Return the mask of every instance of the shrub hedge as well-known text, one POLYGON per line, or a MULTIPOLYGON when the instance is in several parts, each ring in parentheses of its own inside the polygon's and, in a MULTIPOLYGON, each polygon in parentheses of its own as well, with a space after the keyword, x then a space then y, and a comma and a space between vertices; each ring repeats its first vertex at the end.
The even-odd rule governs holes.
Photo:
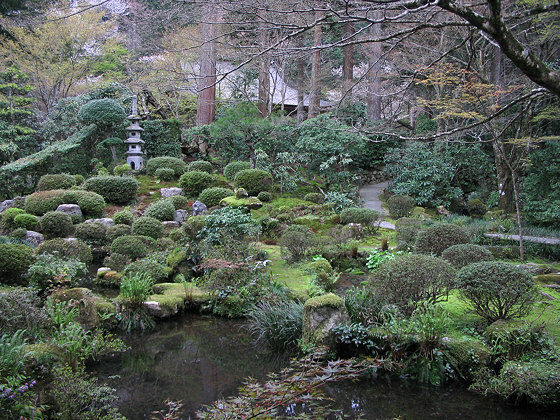
POLYGON ((132 233, 133 235, 150 237, 154 239, 162 238, 164 231, 164 227, 161 221, 152 217, 145 216, 139 218, 135 220, 132 226, 132 233))
POLYGON ((340 220, 342 224, 357 223, 362 224, 364 228, 373 228, 374 223, 378 222, 381 216, 379 212, 371 209, 363 208, 353 207, 344 209, 340 214, 340 220))
POLYGON ((124 210, 118 212, 114 214, 113 215, 113 220, 115 224, 119 224, 132 225, 132 224, 134 220, 134 216, 132 212, 128 209, 124 209, 124 210))
POLYGON ((25 210, 16 207, 12 207, 5 210, 1 215, 1 219, 2 227, 7 230, 11 230, 16 228, 15 219, 17 216, 25 214, 25 210))
POLYGON ((234 195, 234 191, 228 188, 218 187, 212 187, 204 190, 199 195, 198 199, 209 207, 218 206, 223 198, 229 197, 234 195))
POLYGON ((132 230, 130 225, 126 224, 115 224, 117 225, 110 226, 107 228, 106 233, 106 239, 107 243, 111 243, 117 238, 121 236, 130 235, 132 230))
POLYGON ((150 205, 145 211, 144 216, 151 217, 161 221, 170 221, 174 220, 175 207, 172 201, 168 199, 162 199, 150 205))
POLYGON ((268 172, 257 169, 245 169, 238 172, 235 176, 234 183, 236 188, 244 188, 250 196, 255 196, 262 191, 269 191, 272 189, 273 181, 272 175, 268 172))
POLYGON ((33 250, 34 249, 26 245, 18 244, 0 244, 0 282, 9 285, 27 285, 27 282, 23 275, 34 262, 33 250))
POLYGON ((187 210, 189 206, 189 199, 184 196, 180 195, 170 196, 169 199, 173 204, 176 210, 182 209, 187 210))
POLYGON ((34 193, 28 196, 25 202, 25 210, 29 213, 40 216, 49 211, 54 211, 61 204, 78 204, 80 207, 85 218, 94 218, 101 217, 106 204, 102 196, 94 192, 79 190, 52 190, 50 191, 43 191, 34 193))
POLYGON ((106 240, 106 236, 107 226, 101 223, 95 222, 85 222, 87 223, 82 223, 75 226, 75 236, 79 239, 91 245, 103 245, 106 240))
POLYGON ((443 251, 442 258, 448 261, 457 269, 459 269, 469 264, 477 262, 487 261, 491 261, 494 259, 491 252, 483 246, 472 244, 458 244, 450 247, 443 251))
POLYGON ((213 184, 214 180, 213 176, 206 172, 200 171, 192 171, 188 172, 180 176, 179 183, 180 187, 185 191, 185 193, 198 196, 204 189, 209 188, 213 184))
POLYGON ((214 169, 213 165, 210 162, 206 161, 200 160, 198 161, 194 161, 187 164, 186 170, 187 172, 194 171, 202 171, 211 174, 213 173, 214 169))
POLYGON ((387 207, 389 211, 390 216, 395 219, 406 217, 410 216, 416 204, 416 203, 413 197, 402 195, 392 195, 387 201, 387 207))
POLYGON ((185 172, 186 168, 186 163, 182 160, 178 158, 174 157, 166 156, 160 156, 148 160, 146 164, 146 173, 151 176, 155 176, 155 171, 160 168, 168 168, 173 169, 174 173, 177 177, 181 175, 185 172))
POLYGON ((23 228, 27 230, 36 230, 39 225, 39 220, 37 216, 29 214, 20 214, 15 216, 13 220, 15 227, 19 228, 23 228))
POLYGON ((68 189, 76 185, 76 180, 74 176, 67 174, 48 174, 42 176, 39 181, 37 187, 37 191, 42 191, 64 189, 68 189))
POLYGON ((225 167, 223 171, 224 176, 229 180, 232 181, 234 180, 237 173, 242 170, 249 169, 251 168, 251 164, 250 162, 242 161, 234 161, 229 163, 225 166, 225 167))
POLYGON ((153 238, 136 235, 126 235, 116 238, 112 243, 110 249, 111 255, 116 253, 124 255, 133 260, 145 257, 149 252, 151 243, 153 243, 153 238))
POLYGON ((85 190, 92 191, 102 196, 108 203, 117 204, 126 204, 133 200, 136 196, 138 187, 138 183, 134 178, 128 177, 106 176, 98 176, 86 180, 83 186, 85 190))
POLYGON ((175 176, 175 172, 173 169, 169 168, 161 167, 162 168, 158 168, 155 172, 154 175, 158 180, 163 181, 172 181, 175 176))
POLYGON ((73 233, 74 229, 72 219, 68 214, 60 212, 55 211, 53 212, 47 212, 41 219, 40 223, 42 232, 45 238, 49 239, 59 237, 65 237, 73 233))
POLYGON ((468 243, 469 242, 469 238, 465 230, 460 226, 452 224, 437 224, 420 231, 417 236, 415 247, 416 252, 423 254, 440 256, 444 250, 453 245, 468 243))
POLYGON ((90 263, 92 260, 92 253, 90 247, 82 241, 77 239, 72 240, 68 240, 61 238, 55 238, 57 239, 48 240, 39 245, 36 249, 36 254, 52 254, 57 253, 59 257, 70 259, 74 258, 85 263, 90 263))

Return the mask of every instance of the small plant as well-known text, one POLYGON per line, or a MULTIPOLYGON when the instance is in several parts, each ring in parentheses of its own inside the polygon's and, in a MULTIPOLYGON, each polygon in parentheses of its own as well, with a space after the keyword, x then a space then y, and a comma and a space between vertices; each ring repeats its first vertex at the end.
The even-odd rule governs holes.
POLYGON ((322 194, 318 193, 309 193, 305 195, 304 198, 305 201, 309 201, 316 204, 322 204, 324 201, 324 197, 322 194))
POLYGON ((490 323, 502 319, 518 318, 526 315, 530 312, 537 297, 537 289, 530 274, 522 269, 503 262, 480 262, 465 266, 457 274, 455 280, 456 286, 459 290, 461 298, 471 304, 473 311, 490 323))
POLYGON ((15 218, 25 214, 25 210, 16 207, 12 207, 5 210, 2 214, 2 227, 6 230, 11 230, 17 227, 15 224, 15 218))
POLYGON ((118 212, 113 215, 113 220, 115 224, 121 224, 132 225, 132 224, 134 220, 134 216, 133 214, 128 207, 123 210, 118 212))
POLYGON ((126 224, 117 224, 108 227, 106 231, 106 242, 111 245, 115 239, 121 236, 130 235, 132 231, 131 225, 126 224))
POLYGON ((480 200, 478 199, 471 199, 467 204, 467 209, 470 215, 474 217, 481 217, 485 215, 487 213, 488 209, 486 205, 480 200))
POLYGON ((39 225, 39 220, 36 216, 29 214, 20 214, 15 216, 13 220, 14 225, 18 228, 23 228, 27 230, 36 230, 39 225))
POLYGON ((390 197, 387 201, 387 206, 389 213, 392 218, 397 219, 404 217, 409 217, 412 213, 416 204, 414 198, 407 196, 397 194, 390 197))
POLYGON ((116 176, 122 177, 124 175, 128 175, 132 174, 132 170, 131 166, 127 163, 124 164, 116 166, 113 170, 113 174, 116 176))
POLYGON ((163 235, 164 227, 161 221, 152 217, 145 216, 135 220, 132 226, 132 232, 134 235, 147 236, 156 239, 161 238, 163 235))
POLYGON ((268 202, 272 201, 272 195, 270 192, 266 191, 262 191, 258 193, 257 198, 262 202, 268 202))
POLYGON ((126 256, 133 260, 144 257, 148 254, 149 250, 147 242, 149 241, 153 241, 153 238, 151 238, 133 235, 125 235, 117 238, 113 241, 110 248, 111 254, 118 253, 126 256))
POLYGON ((107 228, 104 224, 96 222, 86 222, 75 226, 75 237, 79 238, 89 245, 99 246, 104 245, 106 238, 106 234, 107 228))
POLYGON ((344 209, 349 208, 355 206, 354 200, 351 199, 347 194, 339 192, 334 191, 330 191, 325 194, 324 199, 325 203, 329 203, 333 205, 333 208, 336 213, 341 213, 344 209))
POLYGON ((366 267, 371 271, 373 271, 379 267, 381 263, 395 259, 395 255, 389 251, 381 251, 373 248, 368 256, 366 262, 366 267))
POLYGON ((86 277, 88 272, 86 264, 74 259, 63 259, 57 256, 49 254, 38 255, 35 263, 31 265, 28 271, 29 285, 43 292, 49 293, 58 288, 67 287, 75 287, 80 281, 86 277))
POLYGON ((121 282, 120 293, 119 297, 122 303, 121 324, 122 328, 129 332, 135 329, 148 329, 153 327, 154 323, 153 319, 144 305, 144 303, 152 293, 152 289, 153 281, 149 274, 145 273, 137 273, 123 276, 121 282))
POLYGON ((443 251, 442 258, 448 261, 457 269, 461 268, 472 263, 486 261, 491 261, 494 259, 490 251, 486 248, 482 246, 473 244, 458 244, 450 247, 443 251))
POLYGON ((293 261, 300 261, 314 245, 316 240, 313 232, 309 227, 300 225, 291 225, 283 233, 280 240, 281 249, 283 258, 293 261))

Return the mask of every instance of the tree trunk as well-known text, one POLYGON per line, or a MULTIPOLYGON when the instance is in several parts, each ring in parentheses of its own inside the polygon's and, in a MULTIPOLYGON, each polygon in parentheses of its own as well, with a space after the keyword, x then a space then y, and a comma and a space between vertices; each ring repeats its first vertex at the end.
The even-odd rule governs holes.
MULTIPOLYGON (((200 54, 200 71, 198 85, 197 126, 213 123, 215 116, 216 94, 216 50, 214 38, 217 32, 216 23, 217 17, 216 6, 213 0, 207 0, 202 7, 202 20, 200 24, 201 42, 202 42, 200 54)), ((199 152, 206 153, 208 145, 203 141, 199 143, 199 152)))
MULTIPOLYGON (((297 105, 296 112, 297 120, 298 124, 303 122, 305 118, 304 103, 304 62, 302 57, 298 57, 297 60, 297 105)), ((303 47, 303 41, 301 37, 298 40, 298 47, 303 47)))
MULTIPOLYGON (((263 54, 260 58, 259 66, 258 87, 258 107, 259 113, 262 118, 266 118, 269 112, 270 92, 270 59, 267 54, 263 54)), ((265 49, 267 45, 267 33, 263 25, 260 25, 258 37, 259 39, 259 44, 261 51, 265 49)))
MULTIPOLYGON (((322 26, 318 23, 314 28, 314 47, 316 48, 313 54, 312 63, 311 85, 309 101, 309 107, 308 114, 309 118, 313 118, 319 115, 320 105, 321 84, 320 82, 321 60, 321 51, 317 48, 321 45, 322 35, 322 26)), ((315 18, 317 21, 324 16, 324 12, 320 10, 315 10, 315 18)))
MULTIPOLYGON (((370 121, 380 121, 382 112, 381 103, 381 81, 380 77, 381 67, 380 63, 382 52, 382 47, 380 42, 373 42, 369 52, 370 58, 368 76, 367 75, 368 85, 367 108, 367 116, 370 121)), ((371 25, 370 32, 373 39, 380 39, 382 27, 380 23, 371 25)), ((374 17, 376 20, 382 18, 377 11, 374 17)))
MULTIPOLYGON (((354 45, 347 45, 343 47, 343 94, 345 102, 351 103, 352 95, 353 82, 354 54, 354 45)), ((345 39, 351 36, 354 32, 354 26, 355 26, 353 22, 345 22, 344 27, 344 37, 345 39)))

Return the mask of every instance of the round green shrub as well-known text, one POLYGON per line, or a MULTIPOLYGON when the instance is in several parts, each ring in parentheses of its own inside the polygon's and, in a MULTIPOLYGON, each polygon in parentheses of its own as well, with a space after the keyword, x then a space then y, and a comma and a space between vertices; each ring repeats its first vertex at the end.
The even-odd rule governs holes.
POLYGON ((397 194, 390 197, 387 201, 387 206, 389 213, 392 218, 397 219, 404 217, 409 217, 414 209, 416 204, 414 198, 404 195, 399 195, 397 194))
POLYGON ((0 244, 0 282, 9 285, 27 285, 27 282, 23 275, 34 262, 33 250, 34 249, 26 245, 18 244, 0 244))
POLYGON ((459 269, 469 264, 477 262, 487 261, 491 261, 494 259, 490 251, 483 246, 472 244, 458 244, 450 247, 443 251, 442 258, 448 261, 457 269, 459 269))
POLYGON ((318 193, 309 193, 305 195, 304 198, 305 201, 309 201, 317 204, 321 204, 324 202, 324 198, 322 194, 318 193))
POLYGON ((419 302, 435 303, 444 299, 453 285, 455 270, 449 262, 440 258, 426 255, 414 254, 398 256, 392 260, 385 260, 375 271, 370 281, 370 285, 380 296, 384 296, 387 304, 393 304, 400 308, 406 315, 410 315, 416 308, 419 302))
POLYGON ((154 283, 159 283, 164 282, 168 279, 168 274, 165 266, 155 261, 149 257, 140 259, 131 263, 124 269, 123 273, 126 277, 126 275, 133 275, 137 274, 146 273, 150 276, 154 283))
POLYGON ((506 263, 489 261, 474 263, 463 267, 456 275, 456 285, 462 299, 470 303, 475 312, 490 323, 502 319, 520 318, 528 314, 531 310, 538 296, 538 292, 530 274, 522 269, 506 263))
POLYGON ((84 181, 85 179, 83 175, 79 174, 78 174, 73 175, 73 176, 75 180, 76 185, 81 185, 84 181))
POLYGON ((208 207, 212 207, 220 205, 220 202, 225 198, 234 195, 234 191, 228 188, 218 187, 212 187, 206 189, 202 191, 198 198, 202 202, 208 207))
POLYGON ((365 228, 369 229, 373 228, 375 223, 379 222, 381 215, 378 211, 370 209, 364 208, 352 207, 354 208, 347 208, 341 211, 340 216, 340 220, 342 224, 356 223, 360 224, 365 228))
POLYGON ((160 156, 148 160, 146 164, 146 173, 151 176, 155 176, 155 171, 160 168, 168 168, 173 169, 175 177, 178 177, 184 173, 186 169, 186 163, 182 160, 178 158, 167 156, 160 156))
POLYGON ((276 217, 277 220, 282 223, 290 223, 292 220, 292 215, 288 213, 279 213, 276 217))
POLYGON ((416 242, 417 237, 418 233, 421 229, 423 224, 422 220, 414 218, 399 218, 395 223, 395 227, 397 246, 398 249, 408 251, 413 249, 416 242))
POLYGON ((132 212, 128 209, 124 209, 124 210, 118 212, 114 214, 113 215, 113 220, 115 224, 120 224, 131 225, 134 221, 134 216, 132 212))
POLYGON ((194 171, 202 171, 211 174, 213 173, 214 169, 213 165, 210 162, 201 160, 199 161, 194 161, 187 164, 186 170, 187 172, 194 171))
POLYGON ((189 239, 194 240, 197 236, 200 231, 204 228, 205 222, 205 216, 199 215, 197 216, 193 216, 187 219, 184 223, 182 227, 186 235, 189 239))
POLYGON ((124 164, 115 166, 113 170, 113 174, 120 177, 124 175, 124 174, 128 174, 132 172, 132 169, 130 165, 131 164, 125 163, 124 164))
POLYGON ((15 238, 22 240, 25 240, 27 235, 27 229, 25 228, 16 228, 10 233, 10 237, 15 238))
POLYGON ((151 217, 161 221, 170 221, 174 220, 175 208, 172 201, 168 199, 162 199, 150 205, 145 211, 144 216, 151 217))
POLYGON ((174 196, 169 197, 169 200, 173 203, 175 210, 184 209, 182 210, 187 210, 189 207, 189 199, 182 195, 176 195, 174 196))
POLYGON ((50 191, 43 191, 30 194, 27 198, 25 202, 25 212, 39 216, 41 216, 49 211, 54 211, 59 205, 64 203, 62 190, 54 190, 50 191))
POLYGON ((106 257, 103 262, 103 265, 110 268, 115 271, 122 272, 131 261, 129 257, 123 254, 115 253, 111 253, 111 255, 106 257))
POLYGON ((255 196, 262 191, 269 191, 272 189, 273 181, 271 174, 265 171, 256 169, 245 169, 240 171, 235 175, 234 184, 236 188, 244 188, 250 196, 255 196))
POLYGON ((92 261, 92 253, 90 247, 82 241, 77 239, 68 240, 61 238, 55 238, 57 239, 48 240, 39 245, 36 249, 36 254, 58 254, 59 257, 69 259, 76 259, 87 264, 92 261))
MULTIPOLYGON (((167 237, 163 237, 156 240, 156 249, 160 251, 168 251, 176 247, 176 246, 175 242, 171 239, 167 237)), ((179 229, 174 229, 177 230, 179 229)))
POLYGON ((171 168, 161 167, 156 170, 154 174, 155 178, 156 178, 161 181, 170 181, 174 179, 175 175, 175 171, 171 168))
POLYGON ((110 247, 111 255, 116 253, 124 255, 133 260, 145 257, 149 252, 149 242, 153 241, 153 238, 151 238, 135 235, 127 235, 118 237, 114 240, 110 247))
POLYGON ((315 244, 315 236, 313 232, 309 227, 301 225, 290 225, 283 233, 280 240, 281 250, 283 258, 287 260, 300 261, 315 244))
POLYGON ((169 237, 172 241, 177 242, 183 238, 185 237, 185 233, 183 229, 179 228, 173 230, 169 233, 169 237))
POLYGON ((121 236, 130 235, 132 230, 131 226, 126 224, 115 224, 117 225, 110 226, 107 228, 106 233, 106 239, 107 243, 111 243, 117 238, 121 236))
POLYGON ((83 241, 88 244, 93 245, 103 245, 106 240, 106 234, 107 228, 104 224, 97 222, 85 222, 87 223, 82 223, 75 226, 75 237, 83 241))
POLYGON ((145 236, 157 239, 163 236, 164 231, 164 227, 161 221, 152 217, 144 216, 146 217, 141 217, 135 220, 132 226, 132 234, 134 235, 145 236))
POLYGON ((258 193, 257 198, 262 202, 268 202, 272 201, 273 196, 272 195, 270 192, 266 191, 262 191, 258 193))
POLYGON ((62 189, 68 189, 76 185, 76 180, 74 176, 67 174, 49 174, 41 176, 37 186, 37 191, 57 190, 62 189))
POLYGON ((123 122, 126 118, 126 114, 122 106, 115 100, 107 98, 97 99, 89 101, 81 107, 78 113, 78 119, 83 123, 87 125, 94 124, 101 127, 115 126, 123 122))
POLYGON ((452 224, 436 224, 418 232, 415 248, 416 252, 423 254, 440 256, 444 250, 453 245, 468 243, 469 239, 465 229, 459 226, 452 224))
POLYGON ((73 233, 74 227, 72 222, 72 218, 67 214, 61 212, 53 211, 46 213, 41 219, 40 223, 42 232, 45 238, 49 239, 59 237, 65 237, 73 233))
POLYGON ((12 207, 7 209, 1 214, 2 218, 2 227, 7 230, 11 230, 17 227, 15 223, 15 217, 25 214, 25 210, 16 207, 12 207))
POLYGON ((185 173, 180 177, 179 182, 180 187, 185 191, 185 193, 197 196, 205 189, 210 187, 214 182, 213 176, 206 172, 200 171, 191 171, 185 173))
POLYGON ((473 216, 478 217, 484 216, 487 213, 488 209, 487 207, 481 200, 477 199, 470 199, 467 204, 467 208, 469 215, 473 216))
POLYGON ((242 161, 234 161, 229 163, 225 166, 225 167, 223 171, 224 176, 229 180, 232 181, 234 180, 237 173, 242 170, 249 169, 251 168, 251 164, 250 162, 242 161))
POLYGON ((62 201, 67 204, 77 204, 80 208, 85 218, 97 218, 102 217, 104 209, 106 205, 104 198, 100 195, 94 192, 82 190, 71 190, 67 191, 63 191, 62 201))
POLYGON ((138 183, 134 178, 128 177, 106 176, 99 176, 88 179, 83 186, 85 190, 92 191, 102 196, 108 203, 117 204, 127 204, 135 198, 138 187, 138 183))

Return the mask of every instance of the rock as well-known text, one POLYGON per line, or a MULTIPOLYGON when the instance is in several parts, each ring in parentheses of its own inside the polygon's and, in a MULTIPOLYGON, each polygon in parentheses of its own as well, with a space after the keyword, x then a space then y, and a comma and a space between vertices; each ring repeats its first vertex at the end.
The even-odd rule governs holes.
POLYGON ((103 277, 107 272, 111 271, 111 268, 107 267, 99 267, 97 271, 97 277, 103 277))
POLYGON ((247 198, 248 196, 248 195, 247 191, 243 188, 239 188, 235 190, 235 197, 238 199, 247 198))
POLYGON ((525 263, 524 264, 520 264, 516 265, 516 267, 520 268, 535 276, 538 275, 548 274, 550 269, 551 268, 545 265, 541 265, 534 263, 525 263))
POLYGON ((445 216, 450 216, 450 212, 442 206, 438 206, 437 209, 437 214, 445 216))
POLYGON ((180 227, 180 225, 178 222, 174 221, 163 221, 164 230, 167 232, 169 232, 180 227))
POLYGON ((545 292, 541 291, 540 290, 540 294, 546 298, 546 299, 550 301, 553 301, 557 300, 556 298, 549 294, 545 292))
POLYGON ((105 299, 95 295, 93 293, 90 289, 84 288, 74 288, 70 289, 61 289, 52 293, 50 298, 56 301, 68 302, 71 307, 78 307, 80 311, 80 315, 76 319, 81 325, 87 328, 92 328, 98 326, 102 321, 98 314, 101 312, 107 312, 114 313, 114 306, 105 299), (100 310, 102 306, 104 309, 100 310))
POLYGON ((534 276, 533 279, 535 282, 543 284, 553 284, 560 285, 560 273, 551 273, 549 274, 545 274, 534 276))
POLYGON ((29 242, 34 246, 38 246, 39 245, 44 241, 44 237, 41 233, 34 231, 28 230, 26 233, 25 240, 29 242))
POLYGON ((180 209, 179 210, 175 210, 174 217, 174 221, 182 225, 188 217, 188 210, 180 209))
POLYGON ((166 198, 174 196, 183 195, 182 189, 177 187, 172 187, 168 188, 162 188, 160 189, 161 195, 162 197, 166 198))
POLYGON ((331 293, 325 295, 309 299, 305 303, 303 313, 303 323, 302 346, 307 347, 327 346, 333 349, 336 345, 336 338, 333 332, 333 328, 337 325, 349 322, 349 317, 343 299, 331 293))
POLYGON ((70 216, 75 216, 80 218, 83 216, 82 213, 81 208, 76 204, 60 204, 56 209, 56 211, 64 213, 69 215, 70 216))
POLYGON ((89 223, 99 223, 103 224, 108 227, 113 226, 114 226, 114 222, 113 219, 109 218, 102 218, 98 219, 89 219, 84 222, 89 223))
POLYGON ((208 210, 207 206, 203 203, 198 200, 194 202, 194 203, 192 206, 193 212, 193 216, 201 215, 207 212, 208 210))
POLYGON ((3 212, 9 208, 10 208, 14 206, 14 200, 5 200, 0 203, 0 213, 3 212))

